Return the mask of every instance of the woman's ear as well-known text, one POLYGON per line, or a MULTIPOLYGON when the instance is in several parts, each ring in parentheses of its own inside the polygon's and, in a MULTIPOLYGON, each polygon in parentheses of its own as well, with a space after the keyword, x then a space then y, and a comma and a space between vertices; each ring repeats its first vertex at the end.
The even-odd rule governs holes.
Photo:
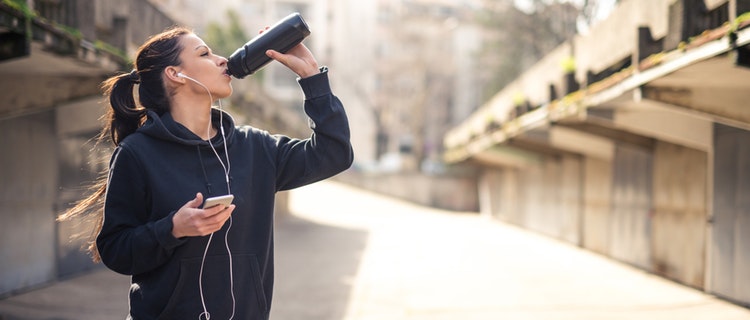
POLYGON ((167 80, 168 78, 169 82, 172 82, 180 83, 184 84, 186 80, 182 77, 176 67, 172 66, 169 66, 164 69, 164 74, 167 80))

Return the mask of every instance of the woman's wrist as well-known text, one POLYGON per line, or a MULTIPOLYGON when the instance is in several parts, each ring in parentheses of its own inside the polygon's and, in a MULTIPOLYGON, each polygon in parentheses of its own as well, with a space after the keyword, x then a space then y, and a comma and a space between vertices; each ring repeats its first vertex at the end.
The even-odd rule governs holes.
POLYGON ((303 71, 305 72, 299 72, 301 73, 297 75, 302 79, 307 78, 316 75, 320 73, 320 68, 316 67, 314 69, 310 69, 303 71))

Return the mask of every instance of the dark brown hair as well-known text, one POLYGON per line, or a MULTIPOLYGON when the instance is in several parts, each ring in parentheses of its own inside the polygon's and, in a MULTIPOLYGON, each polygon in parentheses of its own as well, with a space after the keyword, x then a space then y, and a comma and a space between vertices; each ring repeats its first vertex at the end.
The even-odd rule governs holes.
MULTIPOLYGON (((110 107, 104 117, 105 123, 96 141, 101 142, 110 139, 116 147, 129 135, 135 132, 145 122, 147 110, 151 110, 160 115, 169 111, 169 94, 163 81, 162 73, 166 67, 180 65, 179 55, 183 48, 180 42, 181 36, 193 33, 189 29, 182 27, 174 27, 151 37, 138 49, 133 71, 113 76, 103 82, 101 86, 104 94, 108 98, 110 107), (138 83, 138 105, 134 97, 134 88, 138 83)), ((95 228, 89 236, 85 246, 95 262, 101 261, 95 242, 96 237, 101 230, 103 219, 104 196, 106 191, 108 172, 104 172, 91 188, 90 195, 79 201, 72 207, 58 217, 60 221, 76 218, 82 218, 94 220, 95 228)))

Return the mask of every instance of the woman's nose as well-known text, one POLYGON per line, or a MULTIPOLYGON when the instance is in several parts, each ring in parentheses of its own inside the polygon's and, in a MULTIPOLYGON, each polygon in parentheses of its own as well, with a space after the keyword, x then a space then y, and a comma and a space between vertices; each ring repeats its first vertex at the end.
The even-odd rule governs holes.
POLYGON ((223 66, 227 64, 228 60, 228 59, 222 56, 218 56, 218 62, 219 66, 223 66))

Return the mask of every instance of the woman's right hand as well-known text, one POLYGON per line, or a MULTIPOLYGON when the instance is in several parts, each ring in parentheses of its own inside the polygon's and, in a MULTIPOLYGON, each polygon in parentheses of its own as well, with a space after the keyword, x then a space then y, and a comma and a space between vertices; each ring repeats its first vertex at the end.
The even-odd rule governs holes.
POLYGON ((228 207, 218 205, 210 208, 202 209, 200 207, 203 202, 203 194, 197 193, 195 198, 189 201, 176 212, 173 217, 173 226, 172 233, 175 238, 180 238, 188 236, 205 236, 219 230, 230 217, 235 205, 233 204, 228 207))

